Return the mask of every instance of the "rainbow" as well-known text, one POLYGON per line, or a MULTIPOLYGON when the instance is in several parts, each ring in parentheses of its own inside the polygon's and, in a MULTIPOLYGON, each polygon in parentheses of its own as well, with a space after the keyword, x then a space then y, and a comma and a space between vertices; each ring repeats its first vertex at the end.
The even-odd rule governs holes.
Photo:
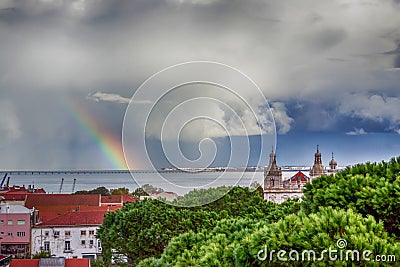
POLYGON ((87 135, 96 145, 99 151, 105 158, 113 167, 114 169, 123 170, 128 169, 125 160, 120 140, 118 139, 99 123, 95 120, 91 114, 72 100, 67 100, 67 108, 72 117, 77 123, 80 127, 87 135))

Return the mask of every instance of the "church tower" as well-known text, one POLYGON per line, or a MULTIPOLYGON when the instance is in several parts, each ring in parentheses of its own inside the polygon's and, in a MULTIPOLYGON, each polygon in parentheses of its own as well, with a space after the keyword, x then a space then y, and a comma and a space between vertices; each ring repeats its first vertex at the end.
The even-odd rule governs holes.
POLYGON ((317 152, 315 153, 315 157, 314 164, 310 171, 310 179, 315 178, 324 174, 325 174, 325 168, 322 163, 322 156, 320 152, 319 151, 319 147, 317 144, 317 152))
POLYGON ((272 148, 272 152, 270 154, 269 166, 268 167, 264 169, 264 189, 269 188, 283 187, 282 178, 282 173, 281 168, 277 166, 276 161, 276 155, 273 149, 272 148))
POLYGON ((337 163, 334 159, 334 155, 332 151, 332 158, 330 162, 329 163, 330 168, 329 172, 334 173, 338 172, 337 171, 337 163))

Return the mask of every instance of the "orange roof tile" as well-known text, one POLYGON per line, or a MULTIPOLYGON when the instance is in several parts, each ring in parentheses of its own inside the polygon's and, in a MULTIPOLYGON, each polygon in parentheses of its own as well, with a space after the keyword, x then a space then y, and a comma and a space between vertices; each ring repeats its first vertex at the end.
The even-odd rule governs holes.
POLYGON ((96 206, 100 206, 100 194, 71 195, 73 194, 28 194, 25 204, 26 207, 29 208, 40 206, 46 206, 67 205, 79 205, 96 206))
POLYGON ((299 181, 305 183, 308 181, 308 177, 303 173, 300 170, 299 172, 295 174, 295 175, 288 179, 288 183, 289 182, 295 183, 299 181))
POLYGON ((26 197, 27 194, 26 193, 20 194, 22 193, 4 193, 0 194, 3 198, 3 201, 24 201, 26 197))
POLYGON ((118 203, 122 204, 122 196, 120 195, 111 195, 109 196, 101 196, 101 202, 102 204, 111 203, 118 203))
POLYGON ((88 259, 68 259, 67 258, 65 267, 89 267, 90 260, 88 259))
POLYGON ((34 227, 58 226, 76 226, 81 225, 79 226, 86 225, 101 225, 103 221, 105 215, 108 211, 94 211, 78 212, 74 211, 72 212, 68 212, 51 219, 38 224, 34 227))
POLYGON ((139 198, 135 198, 131 196, 123 196, 123 203, 132 202, 136 202, 140 200, 139 198))
POLYGON ((118 209, 122 208, 122 206, 87 206, 65 205, 61 205, 59 206, 41 206, 35 207, 39 212, 38 217, 40 222, 45 222, 54 218, 67 212, 78 211, 82 212, 93 211, 103 211, 105 212, 110 211, 114 211, 118 209))
MULTIPOLYGON (((39 259, 12 259, 10 267, 38 267, 39 265, 39 259)), ((65 267, 89 267, 90 260, 88 259, 78 259, 72 258, 74 259, 66 259, 65 262, 65 267)))
POLYGON ((39 259, 13 259, 11 262, 10 267, 38 267, 39 265, 39 259))

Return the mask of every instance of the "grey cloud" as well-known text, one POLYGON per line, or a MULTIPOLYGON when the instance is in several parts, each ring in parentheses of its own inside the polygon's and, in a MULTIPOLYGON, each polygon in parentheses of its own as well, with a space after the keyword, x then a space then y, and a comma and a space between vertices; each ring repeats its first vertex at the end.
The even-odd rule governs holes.
MULTIPOLYGON (((0 99, 9 99, 13 108, 11 121, 1 125, 1 133, 6 136, 17 136, 25 148, 19 152, 8 142, 8 152, 16 160, 31 155, 40 148, 61 147, 48 159, 54 159, 51 166, 57 167, 65 162, 74 165, 73 158, 84 151, 97 152, 89 147, 85 137, 65 111, 64 99, 68 97, 86 107, 87 111, 104 124, 114 130, 118 136, 127 99, 146 78, 165 67, 178 63, 193 60, 209 60, 222 62, 238 68, 252 78, 260 87, 268 99, 283 103, 295 97, 299 102, 314 98, 322 106, 340 104, 341 115, 368 118, 372 120, 389 120, 393 129, 398 129, 395 114, 399 112, 394 103, 398 104, 400 77, 396 71, 387 72, 387 68, 400 67, 394 44, 398 45, 400 18, 400 7, 389 0, 371 0, 372 5, 365 5, 352 1, 329 1, 307 0, 296 1, 230 0, 160 0, 156 1, 136 0, 131 1, 85 0, 64 1, 60 0, 12 1, 0 1, 0 35, 2 39, 0 46, 0 99), (375 91, 377 96, 389 95, 394 98, 370 99, 366 92, 375 91), (374 105, 368 106, 370 101, 383 103, 385 107, 378 111, 374 105), (93 88, 107 88, 107 93, 101 92, 93 93, 93 88), (355 93, 350 100, 344 99, 350 92, 355 93), (35 99, 36 104, 30 103, 28 98, 35 99), (123 103, 116 106, 112 102, 123 103), (89 95, 90 101, 84 98, 89 95)), ((272 107, 276 113, 276 123, 281 134, 293 130, 293 125, 301 122, 296 118, 295 123, 284 105, 275 103, 272 107)), ((312 121, 317 125, 304 124, 313 129, 330 129, 328 115, 312 121)), ((222 118, 234 127, 236 121, 222 118)), ((255 103, 259 100, 249 97, 255 103)))
POLYGON ((21 128, 20 125, 20 121, 15 112, 15 107, 10 102, 2 100, 0 100, 0 138, 3 143, 5 139, 6 140, 15 140, 20 138, 22 134, 21 128))
POLYGON ((398 45, 396 49, 385 52, 382 54, 391 55, 400 55, 400 45, 398 45))

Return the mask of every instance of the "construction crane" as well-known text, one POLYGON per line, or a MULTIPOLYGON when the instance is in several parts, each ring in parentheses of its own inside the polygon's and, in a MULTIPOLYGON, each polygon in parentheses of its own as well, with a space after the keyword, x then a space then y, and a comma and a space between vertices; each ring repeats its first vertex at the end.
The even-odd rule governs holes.
POLYGON ((63 192, 62 191, 63 184, 64 182, 64 178, 62 178, 59 190, 59 193, 63 192))
POLYGON ((74 193, 75 190, 76 178, 74 178, 73 183, 72 189, 72 193, 74 193))
POLYGON ((8 173, 5 173, 5 174, 0 184, 0 188, 2 188, 5 181, 7 177, 8 173))

